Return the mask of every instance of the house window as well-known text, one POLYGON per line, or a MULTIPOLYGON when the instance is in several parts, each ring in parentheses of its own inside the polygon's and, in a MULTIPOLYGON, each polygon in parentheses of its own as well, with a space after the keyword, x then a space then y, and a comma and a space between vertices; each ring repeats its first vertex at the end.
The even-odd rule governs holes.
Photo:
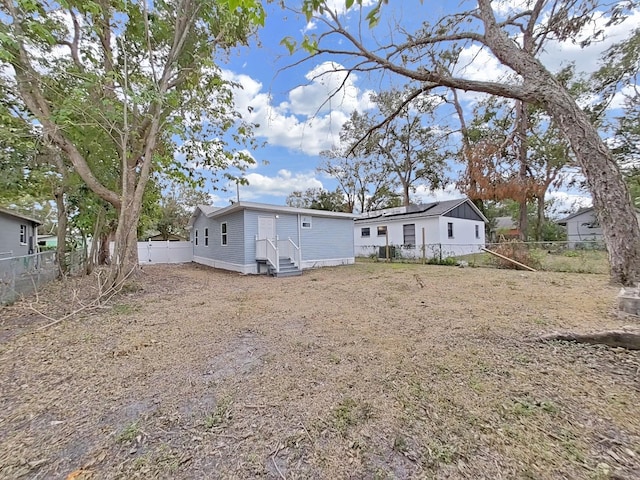
POLYGON ((311 229, 312 225, 312 218, 309 216, 305 216, 301 217, 301 227, 304 229, 311 229))
POLYGON ((25 225, 20 225, 20 242, 21 244, 26 245, 27 243, 27 226, 25 225))
POLYGON ((224 222, 222 223, 221 224, 221 245, 226 246, 228 243, 227 222, 224 222))
POLYGON ((364 227, 362 228, 361 229, 361 237, 370 237, 370 227, 364 227))
POLYGON ((209 245, 209 229, 207 228, 205 228, 204 233, 204 245, 207 246, 209 245))
POLYGON ((387 226, 378 226, 377 229, 377 235, 380 236, 385 236, 387 233, 387 226))
POLYGON ((478 225, 475 225, 475 238, 478 239, 480 238, 480 234, 479 227, 478 225))
POLYGON ((454 238, 453 228, 453 224, 452 222, 448 222, 447 224, 448 234, 448 238, 454 238))
POLYGON ((197 247, 198 243, 198 230, 195 230, 194 241, 194 242, 197 247))
POLYGON ((412 247, 415 245, 415 224, 404 224, 403 227, 403 243, 405 246, 412 247))

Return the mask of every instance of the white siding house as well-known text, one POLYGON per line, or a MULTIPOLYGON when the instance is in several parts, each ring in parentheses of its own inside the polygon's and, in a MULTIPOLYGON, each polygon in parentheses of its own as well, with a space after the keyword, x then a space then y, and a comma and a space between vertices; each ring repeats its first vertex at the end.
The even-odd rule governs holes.
POLYGON ((575 248, 581 244, 589 245, 595 242, 603 242, 603 233, 595 214, 594 208, 583 208, 559 221, 558 224, 566 227, 567 237, 569 244, 569 248, 575 248))
POLYGON ((13 211, 0 209, 0 258, 22 256, 35 253, 37 248, 37 227, 42 223, 37 220, 13 211))
MULTIPOLYGON (((566 227, 567 237, 569 244, 569 248, 574 248, 582 246, 587 247, 594 246, 595 243, 603 243, 604 239, 602 229, 598 221, 593 207, 583 208, 572 214, 558 221, 558 224, 566 227)), ((636 217, 640 223, 640 213, 636 210, 636 217)))
POLYGON ((324 266, 354 264, 353 225, 354 214, 315 210, 248 202, 237 202, 228 207, 218 208, 203 205, 196 208, 189 225, 193 250, 193 262, 248 274, 269 273, 279 276, 299 274, 303 269, 324 266))
POLYGON ((428 258, 439 256, 443 257, 463 255, 478 252, 485 244, 485 226, 487 219, 468 198, 460 199, 368 212, 355 221, 354 234, 354 244, 357 257, 374 255, 385 258, 388 244, 393 256, 420 257, 424 254, 428 258))

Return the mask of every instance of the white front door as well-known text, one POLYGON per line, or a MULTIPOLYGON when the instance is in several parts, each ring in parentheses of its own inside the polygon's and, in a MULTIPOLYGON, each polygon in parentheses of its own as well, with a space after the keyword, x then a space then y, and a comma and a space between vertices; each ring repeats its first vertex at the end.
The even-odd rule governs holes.
POLYGON ((258 239, 268 239, 275 243, 276 232, 275 231, 275 219, 272 217, 259 217, 258 222, 258 239))

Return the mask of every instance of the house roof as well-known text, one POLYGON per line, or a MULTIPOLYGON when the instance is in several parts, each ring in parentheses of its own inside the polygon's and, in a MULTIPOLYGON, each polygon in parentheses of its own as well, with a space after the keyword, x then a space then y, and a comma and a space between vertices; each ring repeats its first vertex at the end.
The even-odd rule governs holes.
POLYGON ((594 211, 593 207, 588 207, 584 208, 581 208, 577 211, 557 221, 558 225, 566 225, 568 220, 570 220, 574 218, 590 211, 594 211))
POLYGON ((274 213, 288 213, 315 216, 316 217, 326 217, 352 219, 358 216, 356 214, 313 209, 299 208, 286 206, 240 201, 225 207, 216 207, 204 205, 198 205, 191 217, 189 224, 189 228, 191 228, 199 210, 208 218, 216 218, 247 209, 256 210, 274 213))
POLYGON ((508 229, 517 229, 518 227, 516 223, 511 216, 507 216, 495 217, 495 230, 508 229))
POLYGON ((356 222, 363 223, 372 220, 377 220, 381 218, 411 218, 438 217, 446 214, 457 207, 467 202, 471 207, 480 217, 485 222, 489 221, 476 206, 466 197, 464 198, 435 202, 425 204, 411 205, 402 208, 404 212, 393 209, 369 212, 368 216, 355 219, 356 222))
POLYGON ((27 216, 13 210, 9 210, 4 208, 0 208, 0 213, 3 213, 14 217, 32 222, 38 225, 42 225, 42 222, 32 217, 27 216))

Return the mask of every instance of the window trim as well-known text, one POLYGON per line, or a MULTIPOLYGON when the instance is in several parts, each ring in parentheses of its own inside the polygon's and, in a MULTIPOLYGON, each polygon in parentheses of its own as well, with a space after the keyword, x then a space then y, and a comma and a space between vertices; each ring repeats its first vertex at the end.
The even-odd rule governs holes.
POLYGON ((387 235, 388 231, 387 225, 379 225, 381 226, 377 226, 377 235, 378 237, 387 235))
POLYGON ((480 232, 479 225, 475 225, 475 238, 478 239, 480 238, 480 232))
POLYGON ((198 229, 195 230, 194 241, 194 245, 197 246, 198 246, 198 237, 199 239, 198 229))
POLYGON ((28 239, 28 233, 27 225, 25 224, 20 224, 20 244, 23 245, 27 245, 28 239))
POLYGON ((411 248, 415 247, 417 243, 416 234, 416 225, 415 223, 412 223, 408 224, 404 224, 402 225, 403 229, 403 245, 409 248, 411 248), (413 235, 408 235, 413 237, 413 242, 407 242, 407 235, 406 231, 407 227, 412 227, 413 229, 413 235))
POLYGON ((447 228, 448 236, 447 238, 451 239, 455 238, 454 235, 454 226, 453 222, 447 222, 447 228))
POLYGON ((225 222, 221 222, 220 226, 221 238, 221 246, 228 246, 228 224, 225 220, 225 222))
POLYGON ((208 247, 209 245, 209 230, 207 226, 204 230, 204 246, 208 247))
POLYGON ((361 227, 361 238, 370 238, 371 234, 371 231, 370 233, 371 228, 369 227, 361 227), (365 231, 366 229, 366 233, 365 235, 365 231))

